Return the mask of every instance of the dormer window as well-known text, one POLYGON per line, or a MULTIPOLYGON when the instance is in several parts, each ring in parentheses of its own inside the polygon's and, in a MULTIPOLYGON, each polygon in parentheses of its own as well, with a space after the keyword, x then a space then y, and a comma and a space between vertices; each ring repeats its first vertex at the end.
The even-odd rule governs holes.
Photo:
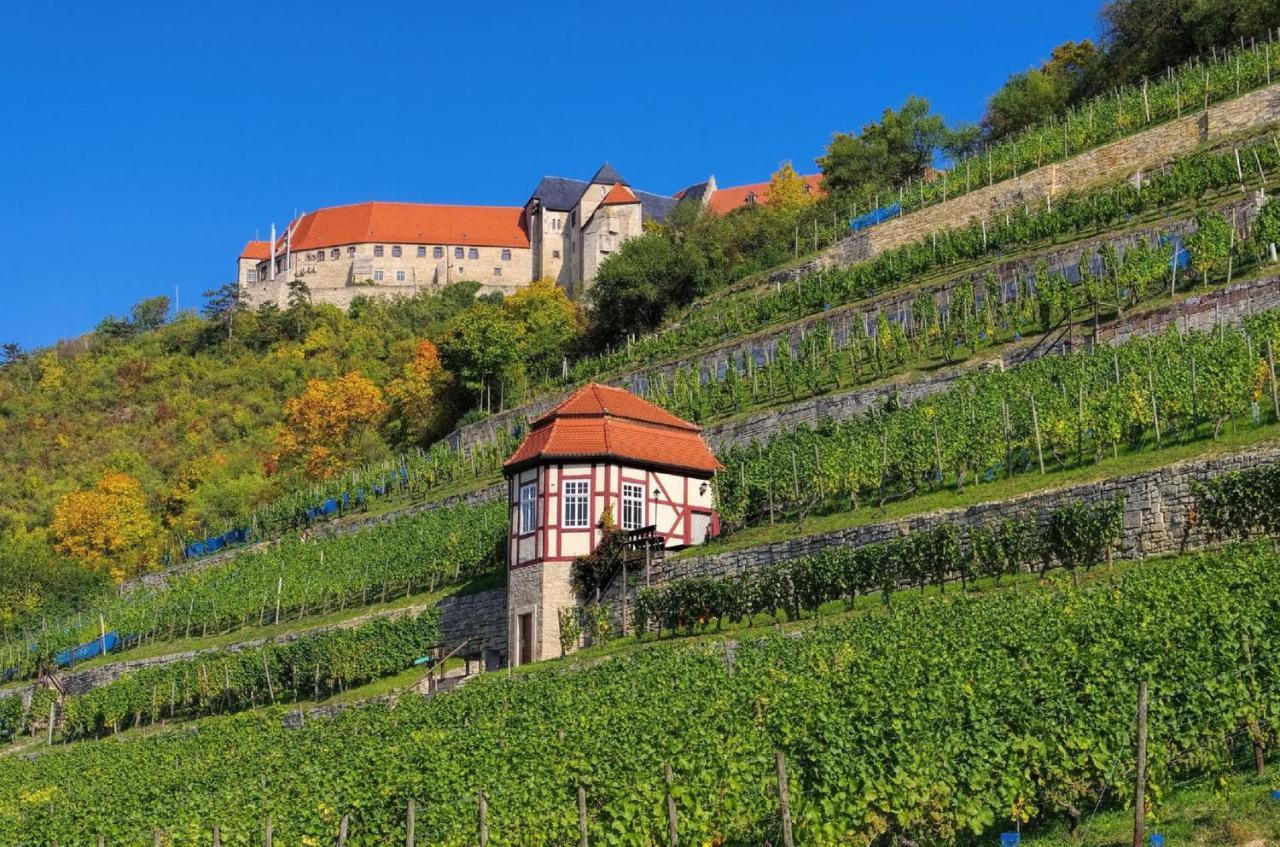
POLYGON ((755 204, 757 201, 757 195, 753 192, 749 192, 746 196, 745 200, 747 204, 755 204))

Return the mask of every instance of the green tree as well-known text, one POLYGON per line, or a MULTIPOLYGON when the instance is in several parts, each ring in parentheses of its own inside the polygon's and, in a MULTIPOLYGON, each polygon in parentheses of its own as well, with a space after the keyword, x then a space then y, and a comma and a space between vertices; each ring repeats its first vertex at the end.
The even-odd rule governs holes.
POLYGON ((212 324, 220 328, 230 341, 233 337, 237 318, 245 313, 248 307, 241 296, 240 288, 237 283, 228 283, 218 288, 206 291, 202 294, 207 300, 201 312, 212 324))
POLYGON ((835 133, 824 156, 818 159, 828 191, 864 190, 870 187, 890 187, 922 176, 932 160, 935 151, 947 138, 947 130, 942 117, 932 113, 928 100, 912 95, 898 110, 886 109, 878 123, 865 124, 860 133, 835 133))
POLYGON ((990 99, 982 124, 989 141, 998 140, 1048 118, 1062 111, 1079 96, 1087 75, 1099 61, 1099 55, 1092 41, 1084 40, 1077 42, 1066 42, 1054 48, 1050 59, 1041 66, 1012 75, 1000 90, 990 99))
POLYGON ((497 394, 501 406, 503 380, 521 370, 521 354, 522 330, 519 324, 509 319, 503 309, 488 303, 479 303, 457 315, 448 324, 440 343, 441 357, 447 369, 456 375, 461 387, 469 396, 478 400, 480 408, 491 408, 493 395, 497 394))
POLYGON ((626 242, 621 249, 601 264, 594 283, 586 294, 590 309, 588 323, 590 341, 599 348, 622 341, 628 333, 647 331, 660 322, 669 306, 685 303, 703 292, 706 279, 707 262, 689 240, 679 245, 661 231, 652 231, 626 242))

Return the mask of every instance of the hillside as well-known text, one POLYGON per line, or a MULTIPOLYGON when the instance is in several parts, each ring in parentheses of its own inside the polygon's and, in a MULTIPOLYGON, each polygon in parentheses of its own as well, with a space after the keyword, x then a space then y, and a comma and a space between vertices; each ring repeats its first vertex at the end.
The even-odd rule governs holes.
POLYGON ((1266 546, 1143 566, 1110 585, 1075 589, 1062 581, 1030 591, 929 599, 898 596, 880 612, 818 627, 802 637, 741 640, 728 657, 722 645, 652 649, 578 670, 556 668, 483 678, 444 698, 354 709, 295 729, 282 728, 278 711, 205 721, 196 733, 180 731, 113 744, 78 744, 27 760, 0 761, 5 832, 37 832, 65 843, 106 835, 109 841, 142 839, 156 826, 176 843, 196 843, 217 824, 224 838, 251 839, 268 815, 280 840, 330 839, 346 816, 351 844, 403 840, 405 802, 417 797, 416 833, 436 844, 474 843, 477 798, 483 796, 490 843, 558 842, 577 835, 576 784, 585 785, 592 843, 647 843, 665 829, 663 764, 670 763, 679 831, 701 843, 754 844, 779 830, 775 750, 785 755, 792 824, 801 843, 836 843, 844 834, 950 839, 1009 826, 1012 808, 1026 826, 1080 815, 1109 786, 1111 802, 1128 797, 1125 773, 1132 768, 1135 679, 1151 682, 1152 779, 1157 787, 1232 772, 1251 715, 1268 722, 1276 688, 1275 609, 1259 599, 1275 594, 1275 558, 1266 546), (1251 632, 1250 650, 1221 632, 1251 632))
POLYGON ((0 657, 0 847, 69 844, 620 845, 951 847, 993 843, 1009 829, 1044 847, 1095 847, 1126 841, 1139 802, 1152 830, 1213 845, 1280 836, 1265 777, 1280 736, 1280 321, 1280 80, 1272 81, 1272 31, 1249 2, 1208 22, 1188 15, 1177 34, 1209 52, 1189 55, 1159 26, 1142 28, 1155 53, 1135 55, 1133 0, 1106 5, 1104 40, 1060 45, 1046 64, 1008 79, 977 126, 950 125, 915 96, 856 133, 836 132, 808 182, 787 163, 770 180, 768 199, 719 214, 692 198, 610 247, 592 287, 576 301, 550 278, 497 295, 465 281, 406 298, 355 297, 349 311, 313 303, 300 276, 284 304, 247 308, 235 283, 211 292, 201 313, 171 314, 166 298, 148 299, 81 338, 37 351, 3 347, 0 385, 0 657), (701 475, 661 449, 677 428, 701 475), (594 380, 632 392, 592 386, 530 434, 531 423, 594 380))

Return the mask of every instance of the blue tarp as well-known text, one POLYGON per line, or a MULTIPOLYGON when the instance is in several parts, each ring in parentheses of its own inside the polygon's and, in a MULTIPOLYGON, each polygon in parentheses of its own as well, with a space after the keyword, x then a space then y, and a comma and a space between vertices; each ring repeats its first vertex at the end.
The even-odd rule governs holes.
POLYGON ((856 232, 884 221, 900 214, 901 209, 900 204, 896 203, 887 206, 881 207, 853 218, 849 222, 851 232, 856 232))
POLYGON ((1190 258, 1189 251, 1185 248, 1183 239, 1177 236, 1161 235, 1159 244, 1163 247, 1172 244, 1174 248, 1174 261, 1178 270, 1186 270, 1189 266, 1190 258))
POLYGON ((249 535, 249 528, 239 528, 227 532, 219 536, 209 538, 188 544, 184 549, 185 558, 192 558, 215 552, 225 547, 247 542, 249 535))
POLYGON ((87 660, 110 651, 116 647, 119 642, 118 634, 113 631, 108 633, 103 637, 56 654, 53 660, 54 666, 61 667, 87 660))

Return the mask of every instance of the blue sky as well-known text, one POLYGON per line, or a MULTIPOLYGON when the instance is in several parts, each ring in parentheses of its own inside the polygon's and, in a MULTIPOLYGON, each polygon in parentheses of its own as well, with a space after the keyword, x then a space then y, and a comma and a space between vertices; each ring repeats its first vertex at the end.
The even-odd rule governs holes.
POLYGON ((0 241, 5 259, 0 339, 34 347, 90 330, 105 314, 123 314, 140 298, 179 291, 183 308, 198 305, 200 292, 234 279, 234 260, 245 240, 288 221, 294 210, 370 199, 520 205, 543 173, 587 178, 606 158, 638 188, 667 193, 714 174, 721 185, 761 180, 787 158, 808 173, 833 131, 857 128, 912 93, 928 97, 947 119, 978 119, 985 99, 1010 73, 1042 60, 1062 40, 1095 35, 1098 0, 877 3, 856 2, 507 3, 137 3, 24 4, 9 7, 0 41, 0 84, 7 121, 0 138, 0 241))

